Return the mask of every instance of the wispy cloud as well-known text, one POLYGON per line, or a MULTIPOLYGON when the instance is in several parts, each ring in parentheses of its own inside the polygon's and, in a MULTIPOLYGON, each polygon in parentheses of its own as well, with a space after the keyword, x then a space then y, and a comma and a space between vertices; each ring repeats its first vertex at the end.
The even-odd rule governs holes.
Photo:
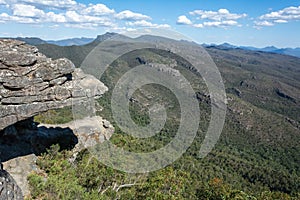
POLYGON ((128 22, 127 24, 131 26, 143 27, 154 28, 170 28, 170 25, 166 24, 158 24, 152 23, 148 21, 144 20, 140 20, 142 21, 128 22))
POLYGON ((117 14, 116 13, 116 17, 119 19, 126 20, 151 20, 151 16, 150 18, 149 16, 138 13, 135 13, 129 10, 126 10, 121 12, 117 14))
POLYGON ((267 21, 256 21, 253 23, 257 26, 273 26, 274 24, 274 23, 267 21))
POLYGON ((183 15, 179 16, 177 20, 177 24, 182 25, 188 25, 192 26, 196 28, 213 27, 220 27, 225 28, 231 26, 241 26, 238 22, 239 19, 244 18, 248 15, 244 13, 240 14, 234 13, 232 13, 228 10, 224 8, 223 8, 216 11, 202 10, 195 10, 188 13, 192 17, 196 17, 194 24, 187 16, 183 15))
POLYGON ((219 27, 230 26, 234 26, 238 24, 239 23, 233 20, 227 20, 225 21, 216 21, 208 22, 204 22, 203 25, 207 27, 219 27))
POLYGON ((288 7, 281 10, 271 12, 263 15, 258 18, 259 20, 260 21, 256 21, 255 24, 257 26, 272 26, 276 24, 277 23, 287 23, 292 21, 296 21, 300 20, 300 6, 296 7, 293 6, 289 7, 288 7))

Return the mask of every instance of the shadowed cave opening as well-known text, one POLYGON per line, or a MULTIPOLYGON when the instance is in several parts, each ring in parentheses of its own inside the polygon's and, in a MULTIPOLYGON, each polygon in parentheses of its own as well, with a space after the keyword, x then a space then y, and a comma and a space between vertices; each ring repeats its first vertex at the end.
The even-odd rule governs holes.
POLYGON ((32 117, 28 119, 23 120, 0 131, 0 161, 4 162, 17 157, 24 156, 31 154, 39 155, 45 152, 51 146, 55 144, 59 144, 61 150, 69 150, 73 149, 78 142, 78 138, 70 128, 63 128, 59 127, 53 128, 49 128, 42 126, 38 127, 38 123, 34 122, 32 117))

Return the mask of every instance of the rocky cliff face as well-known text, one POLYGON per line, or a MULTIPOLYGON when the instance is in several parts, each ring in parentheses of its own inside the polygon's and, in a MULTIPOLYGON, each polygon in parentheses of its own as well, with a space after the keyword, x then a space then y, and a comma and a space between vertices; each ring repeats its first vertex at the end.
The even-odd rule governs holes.
POLYGON ((64 59, 52 60, 39 53, 37 48, 15 40, 6 40, 4 39, 0 41, 0 94, 0 130, 2 130, 10 125, 33 116, 41 112, 70 105, 73 103, 71 101, 83 99, 90 95, 99 96, 107 91, 107 87, 97 79, 89 75, 84 74, 80 69, 76 69, 71 61, 64 59), (92 91, 92 94, 88 94, 88 91, 92 91))
MULTIPOLYGON (((81 130, 81 127, 52 127, 38 126, 33 121, 33 116, 51 109, 56 109, 71 105, 75 102, 80 103, 84 102, 87 98, 95 98, 99 97, 108 90, 104 84, 94 77, 83 73, 80 69, 76 69, 73 63, 67 59, 61 59, 53 60, 38 52, 37 48, 16 40, 0 39, 0 162, 1 166, 0 173, 0 199, 23 199, 22 192, 28 194, 28 187, 26 179, 27 175, 33 170, 34 162, 36 155, 42 152, 52 144, 59 143, 61 147, 70 149, 79 144, 84 147, 89 144, 91 139, 96 142, 101 142, 103 137, 110 137, 113 131, 113 127, 107 121, 96 118, 99 122, 99 130, 91 132, 93 128, 81 130), (5 171, 3 170, 1 161, 3 162, 5 171)), ((85 119, 84 127, 92 121, 85 119)))

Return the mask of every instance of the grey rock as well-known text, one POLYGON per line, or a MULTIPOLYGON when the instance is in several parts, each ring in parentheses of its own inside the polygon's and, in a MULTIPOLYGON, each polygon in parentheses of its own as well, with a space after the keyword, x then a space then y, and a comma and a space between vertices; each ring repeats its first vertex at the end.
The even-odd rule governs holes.
POLYGON ((49 85, 60 85, 66 82, 67 81, 67 77, 59 77, 59 78, 51 80, 49 83, 51 84, 49 85))
POLYGON ((3 200, 21 200, 23 199, 23 195, 21 190, 18 186, 15 181, 10 175, 10 174, 5 171, 1 169, 0 170, 0 199, 3 200))
POLYGON ((49 124, 39 124, 39 127, 54 128, 70 128, 78 138, 78 143, 73 151, 78 152, 83 149, 86 148, 92 147, 98 144, 110 139, 110 138, 114 132, 114 128, 109 121, 106 120, 99 116, 94 116, 92 117, 86 117, 82 119, 77 119, 71 122, 64 124, 51 125, 49 124))
POLYGON ((16 122, 24 120, 47 110, 60 108, 72 105, 73 102, 78 102, 86 100, 88 98, 98 98, 109 89, 104 84, 94 77, 86 74, 80 69, 75 69, 74 64, 69 60, 64 58, 53 60, 38 52, 37 48, 16 40, 0 39, 0 123, 0 131, 16 122))
POLYGON ((177 70, 173 68, 177 65, 172 63, 171 65, 160 64, 156 63, 149 63, 148 66, 149 66, 156 69, 161 72, 166 73, 172 76, 178 77, 180 76, 180 72, 177 70))
MULTIPOLYGON (((86 74, 80 69, 75 69, 74 64, 69 60, 64 58, 53 60, 38 52, 37 48, 15 40, 0 39, 0 144, 0 162, 1 166, 0 173, 0 199, 23 199, 22 191, 28 194, 28 186, 26 180, 27 175, 31 172, 33 164, 32 158, 28 161, 29 165, 24 165, 25 154, 31 158, 35 154, 42 152, 52 144, 59 143, 61 147, 68 148, 73 148, 79 139, 81 146, 86 147, 97 142, 101 142, 110 137, 114 129, 108 122, 103 123, 100 118, 102 126, 96 128, 90 125, 79 128, 82 134, 75 136, 70 128, 54 128, 38 127, 33 121, 33 116, 46 111, 72 105, 74 103, 79 103, 86 102, 88 98, 100 98, 108 89, 104 84, 94 77, 86 74), (16 178, 17 184, 10 174, 3 170, 1 159, 5 167, 16 178), (13 164, 19 159, 23 164, 19 165, 13 164), (18 187, 17 183, 22 187, 22 190, 18 187)), ((92 123, 88 119, 87 124, 92 123)))

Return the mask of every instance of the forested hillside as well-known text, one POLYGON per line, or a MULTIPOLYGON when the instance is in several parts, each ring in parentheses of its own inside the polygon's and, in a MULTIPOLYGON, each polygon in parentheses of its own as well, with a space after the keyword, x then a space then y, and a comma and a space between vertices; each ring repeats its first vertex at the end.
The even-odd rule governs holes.
MULTIPOLYGON (((121 131, 114 121, 110 107, 112 91, 120 77, 127 71, 140 64, 160 62, 168 65, 177 62, 173 70, 177 70, 189 80, 196 94, 201 112, 201 119, 195 140, 183 156, 171 165, 161 170, 144 174, 129 174, 107 167, 91 156, 88 151, 80 152, 75 161, 70 163, 71 151, 65 151, 59 152, 59 147, 55 146, 38 159, 38 164, 44 173, 31 175, 28 179, 30 183, 33 198, 59 199, 210 199, 300 199, 300 143, 299 139, 300 129, 300 59, 295 57, 277 54, 219 47, 205 47, 221 72, 226 89, 228 103, 225 125, 220 138, 214 149, 203 159, 199 158, 199 151, 209 122, 211 110, 211 100, 207 92, 207 88, 201 76, 194 71, 188 62, 170 51, 154 49, 146 49, 134 51, 122 56, 112 63, 101 78, 102 82, 108 86, 109 90, 98 102, 103 109, 97 113, 111 122, 115 127, 115 132, 110 140, 117 146, 129 151, 140 152, 150 152, 162 147, 171 141, 179 127, 180 109, 179 104, 174 95, 171 91, 161 86, 152 84, 144 86, 135 92, 130 100, 130 113, 132 118, 137 124, 144 126, 150 123, 148 111, 151 106, 158 102, 164 105, 167 109, 168 116, 166 124, 159 134, 146 139, 137 139, 121 131)), ((103 40, 99 40, 84 46, 61 47, 47 44, 38 45, 39 50, 48 56, 55 58, 60 57, 70 58, 78 68, 84 59, 93 48, 103 40)), ((53 123, 66 122, 58 119, 62 115, 71 120, 71 109, 57 110, 42 114, 37 117, 35 121, 53 123)))

